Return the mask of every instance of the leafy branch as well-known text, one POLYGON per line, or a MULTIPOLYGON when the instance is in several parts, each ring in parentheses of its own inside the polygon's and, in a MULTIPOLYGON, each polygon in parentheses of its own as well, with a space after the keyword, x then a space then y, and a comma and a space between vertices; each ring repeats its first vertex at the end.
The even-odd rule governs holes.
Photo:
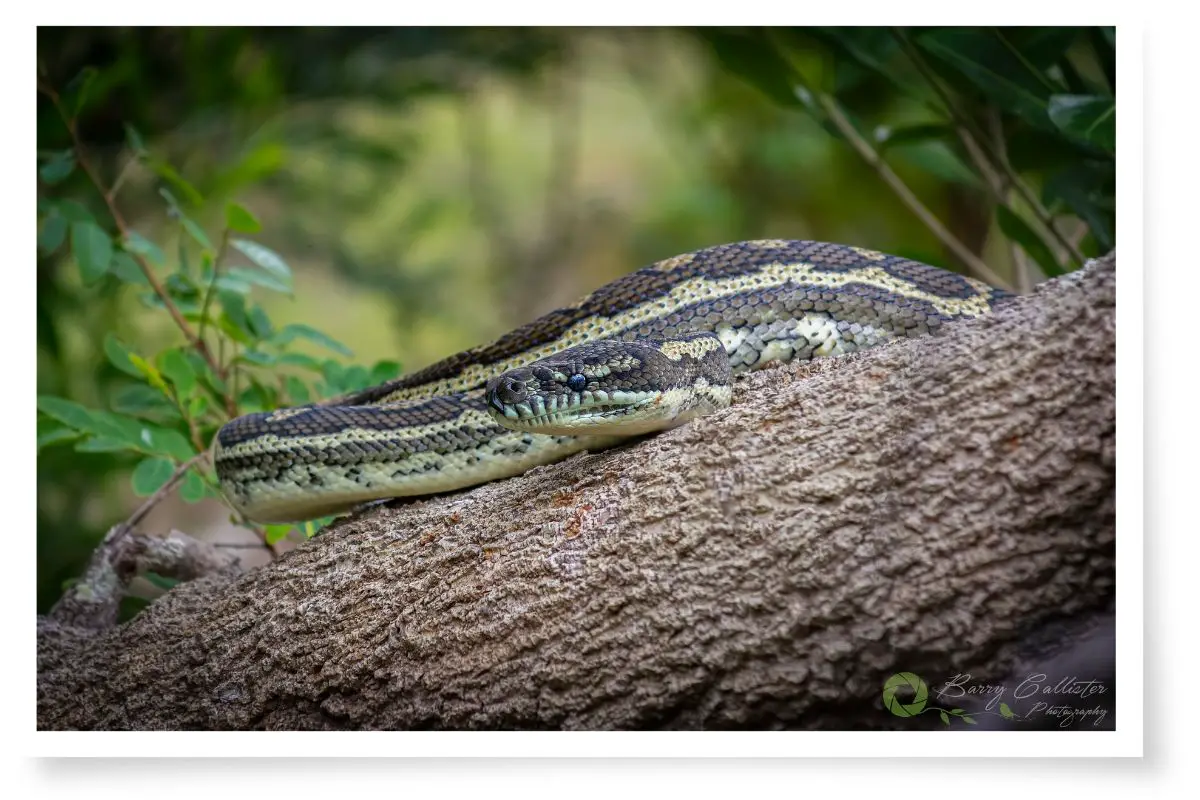
MULTIPOLYGON (((1063 235, 1046 209, 1037 199, 1032 190, 1013 168, 1003 151, 1004 143, 1002 127, 996 131, 996 136, 989 136, 961 107, 927 63, 902 28, 892 28, 893 34, 918 72, 938 97, 945 111, 954 122, 956 132, 968 153, 987 180, 999 204, 1015 215, 1007 196, 1008 187, 1014 189, 1033 213, 1043 232, 1054 238, 1074 262, 1073 267, 1079 267, 1085 258, 1075 245, 1063 235)), ((1041 79, 1040 73, 1022 59, 1023 64, 1041 79)), ((1011 51, 1011 45, 1000 35, 1001 40, 1011 51)), ((1049 274, 1055 274, 1061 270, 1051 269, 1049 274)))
POLYGON ((1004 285, 979 257, 986 235, 968 247, 916 195, 891 166, 897 159, 970 190, 980 186, 990 196, 985 206, 1007 243, 1020 289, 1030 288, 1024 257, 1037 262, 1048 277, 1081 266, 1085 255, 1099 255, 1115 246, 1115 105, 1109 69, 1116 59, 1114 29, 1051 28, 991 29, 942 27, 919 30, 859 28, 820 28, 807 32, 779 29, 744 31, 714 30, 703 33, 724 65, 783 109, 803 109, 863 158, 879 177, 968 270, 996 285, 1004 285), (878 98, 900 92, 894 107, 882 112, 919 120, 880 124, 871 131, 854 110, 858 105, 875 103, 868 113, 881 114, 878 98))
MULTIPOLYGON (((111 331, 103 340, 104 354, 126 381, 108 399, 109 409, 91 408, 62 396, 38 396, 38 448, 71 444, 80 453, 110 453, 129 461, 132 493, 146 499, 125 522, 111 528, 104 543, 128 537, 151 509, 176 492, 188 503, 221 496, 208 454, 219 427, 233 417, 352 392, 398 376, 401 365, 387 360, 368 368, 298 351, 299 344, 328 350, 341 359, 353 356, 347 347, 321 331, 300 323, 277 328, 261 305, 250 301, 255 288, 293 296, 293 275, 280 254, 241 235, 261 232, 262 224, 245 206, 231 201, 224 204, 224 223, 217 248, 203 226, 186 213, 177 193, 193 206, 201 207, 205 198, 171 165, 153 155, 134 128, 125 126, 133 157, 125 161, 111 187, 106 185, 84 146, 78 118, 93 71, 85 70, 74 96, 57 91, 39 75, 38 91, 50 100, 70 135, 70 150, 39 153, 39 177, 47 190, 60 185, 79 167, 92 191, 98 192, 117 232, 111 235, 80 202, 48 191, 39 196, 39 251, 44 258, 56 255, 68 241, 86 291, 136 290, 141 303, 152 311, 165 311, 186 342, 148 355, 145 348, 132 348, 111 331), (161 180, 158 193, 166 202, 166 218, 178 225, 178 257, 172 266, 161 246, 132 228, 115 199, 140 163, 161 180), (199 247, 199 271, 194 270, 193 252, 199 247), (237 256, 249 265, 229 264, 237 256)), ((234 521, 256 531, 268 549, 295 532, 309 537, 329 519, 311 520, 296 526, 260 526, 235 516, 234 521)))
MULTIPOLYGON (((49 98, 58 112, 71 138, 75 159, 87 175, 92 184, 99 193, 123 241, 130 239, 131 231, 115 201, 116 191, 120 185, 120 177, 111 189, 107 188, 91 163, 79 133, 77 117, 66 109, 58 92, 48 84, 38 81, 38 89, 49 98)), ((205 360, 213 371, 219 373, 220 368, 203 340, 193 331, 141 252, 134 250, 129 252, 176 325, 189 343, 205 360)), ((228 407, 232 413, 234 407, 231 399, 228 407)))

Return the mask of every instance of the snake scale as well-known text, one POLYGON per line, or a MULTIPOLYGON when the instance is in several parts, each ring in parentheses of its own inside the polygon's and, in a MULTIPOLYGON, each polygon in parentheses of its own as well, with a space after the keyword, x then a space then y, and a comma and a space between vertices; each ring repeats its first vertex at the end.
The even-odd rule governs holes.
POLYGON ((732 376, 774 362, 830 356, 866 348, 891 339, 932 334, 950 321, 987 314, 1009 294, 969 278, 907 259, 851 246, 807 241, 763 240, 720 245, 669 258, 610 282, 574 305, 550 312, 488 344, 458 353, 415 373, 324 404, 247 415, 230 421, 218 432, 213 459, 226 499, 250 520, 293 521, 341 511, 371 500, 444 492, 518 474, 585 449, 607 448, 631 436, 667 428, 730 404, 732 376))

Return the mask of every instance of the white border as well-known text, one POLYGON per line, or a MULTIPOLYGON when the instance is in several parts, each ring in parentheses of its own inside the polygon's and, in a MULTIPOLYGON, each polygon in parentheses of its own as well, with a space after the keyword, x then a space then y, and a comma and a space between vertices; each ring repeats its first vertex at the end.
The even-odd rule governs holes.
MULTIPOLYGON (((929 733, 689 733, 472 733, 272 734, 39 733, 21 738, 23 749, 33 754, 118 756, 195 754, 209 756, 343 755, 416 756, 729 756, 903 756, 1104 756, 1141 754, 1142 718, 1136 686, 1143 685, 1141 646, 1142 612, 1142 438, 1142 273, 1142 43, 1138 17, 1150 6, 1103 2, 1046 3, 1011 0, 999 8, 970 9, 957 2, 903 3, 857 0, 853 10, 804 3, 804 8, 752 2, 708 6, 610 2, 603 4, 605 18, 584 19, 566 3, 438 4, 418 9, 391 7, 403 13, 405 24, 475 23, 598 24, 788 24, 936 24, 1011 24, 1036 20, 1038 24, 1096 24, 1117 21, 1119 40, 1119 226, 1124 259, 1119 270, 1118 351, 1118 668, 1122 689, 1117 700, 1120 729, 1116 733, 944 732, 931 741, 929 733)), ((162 21, 181 12, 189 14, 188 22, 380 24, 388 15, 372 4, 338 3, 336 21, 327 18, 329 7, 288 4, 286 16, 279 13, 281 4, 210 2, 192 9, 134 0, 120 4, 123 18, 162 21)), ((33 570, 22 566, 7 586, 16 598, 5 610, 25 608, 12 629, 27 631, 19 652, 4 668, 22 673, 4 684, 26 688, 22 729, 28 733, 35 718, 31 618, 33 570)), ((42 24, 111 23, 112 6, 59 1, 34 10, 42 24)), ((31 356, 20 350, 33 328, 33 305, 22 302, 5 311, 4 326, 28 365, 11 385, 30 387, 36 367, 31 356)), ((37 146, 30 132, 5 149, 11 187, 29 180, 28 156, 37 146)), ((34 60, 22 44, 5 49, 5 77, 15 85, 10 97, 22 97, 24 75, 34 60)), ((7 427, 20 429, 33 415, 32 389, 5 396, 7 427)), ((31 565, 35 524, 31 508, 11 516, 7 527, 22 538, 16 544, 27 549, 18 564, 31 565)), ((36 492, 32 470, 20 468, 27 454, 18 450, 4 454, 17 476, 10 498, 32 498, 36 492)), ((34 247, 26 229, 27 209, 5 215, 13 241, 27 253, 34 247)), ((1178 42, 1179 75, 1190 71, 1183 57, 1196 52, 1193 43, 1178 42)), ((12 429, 8 442, 26 442, 32 437, 12 429)), ((20 278, 29 282, 21 297, 32 297, 30 271, 20 278)), ((1181 88, 1180 102, 1192 103, 1192 93, 1181 88)), ((923 787, 925 792, 939 791, 940 780, 923 787)), ((1164 614, 1171 603, 1155 604, 1164 614)))

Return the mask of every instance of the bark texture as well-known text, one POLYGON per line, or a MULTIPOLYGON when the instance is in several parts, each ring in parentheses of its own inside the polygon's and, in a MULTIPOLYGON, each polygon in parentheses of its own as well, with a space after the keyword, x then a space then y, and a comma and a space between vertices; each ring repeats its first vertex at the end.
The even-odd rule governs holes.
POLYGON ((98 631, 40 618, 38 708, 41 728, 488 728, 915 727, 881 709, 880 686, 895 671, 942 676, 962 671, 999 679, 1022 661, 1021 644, 1042 629, 1110 609, 1114 595, 1115 281, 1112 257, 1016 301, 989 318, 956 324, 938 337, 899 342, 854 356, 764 370, 739 381, 734 408, 631 445, 570 460, 462 493, 378 508, 350 518, 264 568, 234 578, 214 574, 177 587, 128 624, 98 631))

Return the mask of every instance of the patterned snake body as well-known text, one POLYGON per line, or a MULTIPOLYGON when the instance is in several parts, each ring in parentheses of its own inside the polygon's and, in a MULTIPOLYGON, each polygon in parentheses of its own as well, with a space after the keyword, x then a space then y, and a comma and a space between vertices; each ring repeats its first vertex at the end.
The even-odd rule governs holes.
POLYGON ((935 333, 947 321, 986 314, 1008 294, 971 279, 907 259, 845 245, 768 239, 722 245, 666 259, 607 284, 573 306, 553 311, 485 346, 464 351, 413 374, 326 404, 254 414, 234 419, 218 431, 214 462, 227 500, 249 518, 264 521, 303 519, 341 511, 370 500, 443 492, 517 474, 580 451, 611 446, 630 436, 675 425, 729 403, 732 375, 777 362, 842 354, 897 338, 935 333))

